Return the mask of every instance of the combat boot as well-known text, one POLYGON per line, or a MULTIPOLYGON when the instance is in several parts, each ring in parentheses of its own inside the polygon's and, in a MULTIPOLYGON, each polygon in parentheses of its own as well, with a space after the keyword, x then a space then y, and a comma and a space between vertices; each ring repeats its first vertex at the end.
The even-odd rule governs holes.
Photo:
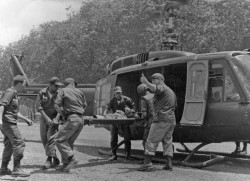
POLYGON ((67 165, 63 170, 63 172, 69 172, 71 168, 72 168, 76 165, 78 164, 78 160, 74 157, 73 156, 69 158, 69 161, 67 165))
POLYGON ((48 157, 44 165, 43 164, 43 169, 48 169, 52 167, 52 157, 48 156, 48 157))
POLYGON ((58 167, 56 166, 60 165, 60 161, 56 155, 54 158, 53 156, 53 165, 52 163, 53 167, 58 167))
POLYGON ((136 170, 139 171, 152 171, 154 167, 153 168, 152 161, 152 156, 149 155, 145 155, 145 157, 143 165, 136 170))
POLYGON ((108 160, 108 161, 112 161, 117 160, 117 155, 112 155, 108 160))
POLYGON ((12 170, 8 169, 8 163, 10 162, 2 162, 2 164, 0 170, 0 175, 11 175, 11 171, 12 170))
POLYGON ((167 170, 172 171, 173 169, 172 163, 172 159, 171 156, 167 156, 166 158, 166 162, 165 167, 164 165, 162 169, 164 170, 167 170))
POLYGON ((29 177, 30 175, 31 174, 24 171, 20 168, 20 160, 14 160, 14 167, 11 175, 17 177, 29 177))
POLYGON ((69 163, 63 163, 63 165, 61 166, 56 167, 56 170, 59 171, 63 171, 64 169, 68 164, 69 163))
POLYGON ((247 153, 247 143, 245 142, 243 142, 243 148, 241 152, 238 154, 242 155, 246 155, 247 153))
POLYGON ((126 153, 126 160, 134 161, 133 160, 132 156, 131 158, 131 153, 129 149, 126 153))

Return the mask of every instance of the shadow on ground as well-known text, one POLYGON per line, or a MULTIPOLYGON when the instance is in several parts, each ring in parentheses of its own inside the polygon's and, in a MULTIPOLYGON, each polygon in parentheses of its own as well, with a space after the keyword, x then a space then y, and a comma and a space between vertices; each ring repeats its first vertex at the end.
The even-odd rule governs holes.
MULTIPOLYGON (((225 160, 214 165, 212 165, 198 170, 204 170, 216 172, 225 172, 229 173, 246 174, 250 174, 250 161, 249 159, 245 159, 233 158, 226 157, 225 160)), ((104 155, 100 155, 98 152, 99 149, 110 151, 108 148, 104 147, 88 146, 80 145, 76 145, 75 147, 77 151, 93 156, 95 156, 100 157, 95 159, 89 160, 88 159, 89 163, 85 164, 78 165, 77 167, 88 167, 106 164, 112 163, 105 160, 110 156, 104 155)), ((179 154, 174 154, 174 156, 173 161, 175 166, 190 169, 198 169, 196 168, 192 168, 181 166, 180 163, 187 155, 188 154, 184 154, 178 153, 179 154)), ((206 161, 211 156, 207 155, 197 155, 190 161, 195 162, 201 162, 206 161)), ((123 158, 119 158, 116 162, 115 160, 114 163, 120 163, 139 164, 139 160, 132 161, 128 161, 123 158)), ((143 155, 143 151, 141 150, 132 150, 132 155, 143 155)), ((162 156, 162 153, 158 152, 156 157, 160 158, 164 160, 162 156)), ((118 153, 124 153, 124 149, 120 149, 119 148, 118 153)), ((136 170, 132 169, 127 172, 135 171, 136 170)))

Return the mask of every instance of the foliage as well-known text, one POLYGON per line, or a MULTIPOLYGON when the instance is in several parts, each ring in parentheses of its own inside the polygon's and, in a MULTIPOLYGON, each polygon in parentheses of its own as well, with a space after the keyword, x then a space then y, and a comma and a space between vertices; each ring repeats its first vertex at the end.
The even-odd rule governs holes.
MULTIPOLYGON (((0 46, 0 51, 4 52, 1 58, 0 71, 1 81, 3 90, 10 85, 10 81, 11 77, 9 73, 8 63, 9 55, 14 53, 19 54, 24 53, 24 57, 23 66, 31 82, 36 83, 41 83, 48 82, 49 77, 57 76, 61 79, 68 77, 74 77, 78 82, 85 83, 94 83, 99 79, 105 76, 105 66, 110 62, 119 57, 147 51, 160 50, 161 44, 161 39, 166 35, 168 10, 168 0, 92 0, 83 3, 79 12, 72 12, 68 13, 68 19, 62 22, 52 21, 41 24, 38 28, 32 29, 28 35, 22 37, 19 41, 12 43, 3 50, 0 46)), ((198 53, 229 50, 239 50, 241 38, 249 32, 249 20, 250 6, 249 2, 245 0, 237 1, 224 0, 218 1, 190 0, 188 4, 181 6, 175 10, 175 32, 179 33, 179 42, 182 46, 182 50, 198 53)), ((184 4, 187 1, 180 1, 184 4)))

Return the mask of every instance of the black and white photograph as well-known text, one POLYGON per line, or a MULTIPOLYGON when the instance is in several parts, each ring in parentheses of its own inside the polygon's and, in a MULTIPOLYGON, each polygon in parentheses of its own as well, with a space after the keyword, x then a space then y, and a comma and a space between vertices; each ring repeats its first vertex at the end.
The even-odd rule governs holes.
POLYGON ((243 181, 250 180, 250 152, 248 148, 250 141, 250 0, 0 0, 0 181, 166 181, 243 181))

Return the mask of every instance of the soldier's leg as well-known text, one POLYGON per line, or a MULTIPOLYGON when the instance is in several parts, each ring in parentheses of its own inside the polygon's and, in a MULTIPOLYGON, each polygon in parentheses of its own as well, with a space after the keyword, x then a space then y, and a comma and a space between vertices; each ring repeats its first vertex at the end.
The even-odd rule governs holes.
POLYGON ((149 132, 145 145, 145 153, 144 151, 145 156, 144 163, 141 167, 136 170, 141 171, 148 171, 152 169, 152 161, 151 163, 152 158, 155 154, 158 146, 159 144, 162 140, 165 134, 164 130, 162 128, 162 124, 161 122, 159 123, 152 123, 150 128, 149 132))
MULTIPOLYGON (((69 138, 68 142, 72 150, 73 150, 74 144, 75 141, 81 132, 83 128, 84 123, 82 118, 80 117, 76 118, 74 118, 76 119, 74 120, 79 122, 78 128, 75 131, 73 135, 69 138)), ((71 168, 73 168, 78 162, 78 160, 73 156, 72 156, 68 158, 69 163, 68 164, 63 170, 65 172, 69 172, 71 168)))
POLYGON ((48 126, 47 137, 47 142, 45 148, 46 155, 48 156, 48 157, 44 166, 44 169, 47 169, 53 166, 56 166, 60 164, 60 162, 58 158, 57 159, 55 144, 54 138, 56 133, 58 129, 58 125, 51 125, 53 126, 48 126), (53 163, 52 161, 53 158, 53 163))
POLYGON ((243 142, 243 147, 242 151, 247 151, 247 142, 243 142))
POLYGON ((125 158, 130 159, 131 153, 131 139, 130 126, 128 125, 121 125, 122 132, 123 132, 125 147, 127 157, 125 158))
POLYGON ((11 158, 13 151, 11 143, 9 139, 4 133, 3 131, 4 139, 3 141, 4 145, 4 149, 2 155, 2 162, 0 171, 0 175, 9 175, 11 174, 11 170, 8 169, 8 165, 10 160, 11 160, 11 158))
POLYGON ((112 154, 115 155, 116 155, 116 150, 113 149, 116 148, 118 144, 118 125, 114 124, 111 124, 110 127, 111 140, 110 145, 112 150, 112 154))
POLYGON ((63 162, 64 164, 65 160, 69 159, 69 157, 73 157, 74 154, 70 144, 69 145, 69 140, 74 134, 79 127, 80 124, 79 120, 75 120, 74 118, 68 118, 66 122, 61 126, 59 130, 55 135, 55 143, 60 153, 63 158, 63 162))
POLYGON ((46 149, 46 144, 48 139, 47 138, 48 126, 45 119, 41 116, 40 123, 40 135, 41 141, 45 149, 46 149))
POLYGON ((14 176, 26 177, 30 176, 30 173, 24 172, 21 168, 21 159, 23 158, 23 154, 25 146, 25 142, 24 142, 20 132, 16 124, 10 123, 8 123, 9 129, 6 133, 5 131, 7 137, 8 137, 11 143, 13 151, 14 164, 12 174, 14 176))
POLYGON ((172 139, 173 131, 174 133, 175 124, 171 123, 166 123, 166 133, 162 141, 163 149, 163 156, 166 157, 166 165, 162 168, 166 170, 171 170, 173 169, 172 164, 172 160, 171 160, 173 156, 173 152, 172 139))
POLYGON ((165 123, 165 128, 166 132, 162 141, 163 151, 163 156, 168 156, 173 157, 173 152, 172 139, 173 131, 174 133, 175 124, 171 123, 165 123))
POLYGON ((53 157, 56 156, 56 151, 54 137, 58 129, 58 125, 52 125, 54 126, 50 126, 48 127, 47 136, 47 140, 48 140, 45 146, 45 151, 47 156, 53 157))
POLYGON ((152 123, 150 129, 148 137, 146 141, 145 148, 145 154, 148 155, 154 156, 156 152, 157 148, 159 144, 162 140, 165 135, 165 128, 163 127, 164 123, 160 122, 161 123, 152 123))
POLYGON ((143 144, 144 152, 145 150, 145 144, 149 134, 150 126, 145 126, 144 128, 143 139, 142 146, 143 144))
POLYGON ((75 140, 77 139, 83 128, 83 120, 78 122, 80 123, 74 134, 70 137, 68 142, 70 146, 72 149, 73 150, 75 140))

